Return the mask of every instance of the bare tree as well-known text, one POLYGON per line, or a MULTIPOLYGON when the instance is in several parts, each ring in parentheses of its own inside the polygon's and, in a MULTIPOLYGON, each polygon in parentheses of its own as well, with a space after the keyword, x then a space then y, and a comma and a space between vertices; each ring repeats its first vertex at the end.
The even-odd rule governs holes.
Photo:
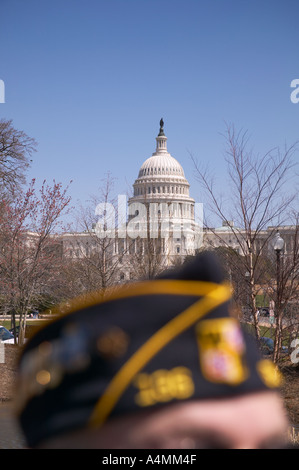
POLYGON ((32 154, 36 149, 36 142, 22 131, 16 130, 12 124, 12 120, 8 120, 0 119, 0 194, 1 198, 11 196, 15 194, 25 182, 25 174, 30 164, 30 158, 32 154))
POLYGON ((134 240, 130 242, 130 246, 134 249, 130 252, 129 265, 133 280, 142 280, 151 279, 159 275, 162 271, 166 269, 165 258, 165 253, 163 253, 163 245, 164 241, 161 237, 157 238, 151 238, 149 234, 144 238, 138 237, 134 240))
POLYGON ((63 190, 61 184, 53 182, 51 187, 44 182, 38 194, 35 188, 35 183, 33 179, 28 190, 10 203, 2 206, 2 217, 0 227, 0 287, 4 300, 2 306, 12 314, 12 322, 15 326, 15 316, 19 315, 20 332, 19 337, 19 344, 23 343, 26 325, 26 315, 32 304, 34 297, 49 289, 51 285, 57 278, 62 261, 62 246, 59 232, 61 215, 67 211, 70 200, 66 193, 68 188, 63 190))
POLYGON ((117 205, 113 193, 114 181, 109 173, 103 180, 97 196, 91 196, 87 207, 80 207, 77 217, 77 227, 73 234, 68 234, 67 239, 68 250, 65 254, 68 261, 68 276, 72 290, 73 295, 82 295, 96 291, 101 291, 104 296, 105 289, 118 283, 121 262, 126 249, 122 240, 118 240, 117 233, 115 229, 117 216, 117 205))
MULTIPOLYGON (((249 301, 253 315, 254 325, 257 337, 261 334, 259 333, 258 314, 255 301, 259 288, 259 277, 266 275, 261 262, 267 249, 269 241, 273 236, 277 226, 284 223, 289 209, 296 198, 296 193, 288 191, 287 185, 293 174, 294 165, 293 157, 297 144, 293 145, 281 152, 279 148, 273 149, 261 156, 249 149, 249 139, 246 131, 237 132, 233 125, 228 125, 225 136, 227 146, 225 156, 228 173, 228 196, 225 200, 215 183, 214 177, 209 174, 208 170, 200 167, 195 158, 191 156, 195 165, 196 177, 207 197, 205 207, 207 212, 224 222, 233 234, 235 245, 239 248, 235 251, 242 255, 243 264, 237 263, 238 268, 242 277, 247 273, 247 281, 249 301), (273 227, 272 231, 266 230, 269 226, 273 227)), ((221 238, 221 234, 210 228, 209 220, 205 219, 205 224, 213 234, 215 238, 221 238)))

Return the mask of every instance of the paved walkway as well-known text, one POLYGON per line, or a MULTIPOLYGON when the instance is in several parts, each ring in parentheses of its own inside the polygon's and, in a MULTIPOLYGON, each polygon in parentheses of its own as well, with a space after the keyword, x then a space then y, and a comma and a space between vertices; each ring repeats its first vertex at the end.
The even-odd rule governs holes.
POLYGON ((16 421, 12 413, 10 405, 5 403, 3 404, 0 403, 0 449, 21 449, 26 447, 24 439, 16 421))

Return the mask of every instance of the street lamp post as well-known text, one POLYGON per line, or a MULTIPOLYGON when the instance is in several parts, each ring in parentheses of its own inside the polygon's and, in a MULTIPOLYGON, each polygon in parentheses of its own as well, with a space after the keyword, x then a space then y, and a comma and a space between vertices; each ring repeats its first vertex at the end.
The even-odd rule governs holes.
POLYGON ((279 232, 277 232, 274 242, 274 249, 276 253, 276 257, 277 277, 277 290, 280 283, 280 279, 281 261, 281 253, 284 247, 284 241, 280 236, 279 232))
POLYGON ((284 248, 284 240, 280 236, 279 232, 277 231, 274 241, 273 247, 276 254, 276 313, 276 329, 275 338, 274 359, 275 362, 278 358, 279 352, 281 344, 282 320, 281 315, 281 259, 281 254, 284 248))
POLYGON ((247 271, 245 272, 246 288, 246 306, 246 314, 248 314, 250 308, 249 291, 250 274, 249 271, 247 271))

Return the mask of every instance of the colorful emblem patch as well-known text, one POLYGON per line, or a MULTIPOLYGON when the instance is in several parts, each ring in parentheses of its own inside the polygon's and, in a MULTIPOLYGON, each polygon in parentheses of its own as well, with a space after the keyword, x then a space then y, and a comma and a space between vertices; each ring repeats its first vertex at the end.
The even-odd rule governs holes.
POLYGON ((243 358, 245 350, 245 344, 241 330, 238 321, 233 318, 221 318, 201 321, 197 324, 196 329, 197 338, 199 350, 199 357, 203 376, 209 381, 219 383, 226 383, 232 385, 237 385, 245 380, 248 375, 247 369, 244 363, 243 358))

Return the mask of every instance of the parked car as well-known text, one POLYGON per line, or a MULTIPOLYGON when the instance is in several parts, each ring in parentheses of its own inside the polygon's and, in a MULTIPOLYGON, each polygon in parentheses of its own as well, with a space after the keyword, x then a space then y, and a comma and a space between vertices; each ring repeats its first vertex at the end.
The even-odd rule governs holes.
POLYGON ((263 307, 259 309, 259 312, 260 316, 265 317, 269 317, 270 315, 270 313, 269 308, 265 307, 263 307))
POLYGON ((14 335, 7 329, 3 326, 0 326, 0 341, 4 343, 10 343, 14 344, 14 335))

